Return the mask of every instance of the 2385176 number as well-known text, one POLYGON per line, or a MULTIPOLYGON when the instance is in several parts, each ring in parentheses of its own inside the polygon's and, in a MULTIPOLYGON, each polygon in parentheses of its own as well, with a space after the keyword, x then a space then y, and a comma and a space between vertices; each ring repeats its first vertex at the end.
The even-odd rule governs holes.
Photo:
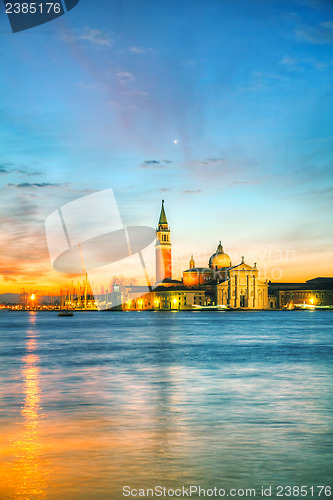
POLYGON ((42 3, 21 3, 23 4, 17 3, 6 3, 5 7, 7 14, 33 14, 38 13, 43 14, 48 14, 52 13, 59 14, 61 11, 61 4, 59 3, 48 2, 44 4, 42 3))
POLYGON ((325 497, 330 497, 332 493, 330 486, 276 486, 276 497, 293 497, 291 498, 299 497, 304 497, 308 495, 312 496, 325 497))

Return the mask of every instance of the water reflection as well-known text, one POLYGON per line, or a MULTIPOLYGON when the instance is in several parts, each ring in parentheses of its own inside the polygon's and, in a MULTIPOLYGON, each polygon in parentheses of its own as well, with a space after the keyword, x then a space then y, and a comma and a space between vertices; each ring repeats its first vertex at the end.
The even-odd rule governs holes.
POLYGON ((21 407, 21 413, 24 419, 23 429, 14 440, 14 455, 15 459, 13 472, 15 481, 15 500, 41 500, 46 498, 47 476, 46 463, 43 457, 43 447, 41 435, 42 425, 44 416, 40 404, 41 403, 39 356, 35 353, 37 346, 36 313, 31 312, 29 318, 29 327, 27 331, 26 349, 26 353, 22 360, 23 364, 22 372, 24 384, 24 400, 21 407))
POLYGON ((82 314, 70 326, 47 314, 31 314, 27 328, 27 316, 12 315, 19 327, 0 339, 5 356, 1 357, 0 370, 5 376, 1 395, 7 414, 0 417, 0 499, 23 500, 121 499, 123 485, 150 488, 158 483, 171 488, 182 485, 258 488, 262 485, 291 484, 328 484, 332 467, 330 447, 332 431, 331 396, 332 365, 329 347, 332 343, 332 318, 321 314, 302 330, 298 324, 300 316, 282 312, 280 330, 272 326, 279 312, 265 314, 231 315, 223 318, 222 324, 215 314, 200 315, 82 314), (246 318, 246 327, 239 326, 239 318, 246 318), (317 337, 308 344, 314 330, 317 337), (15 438, 8 447, 9 435, 15 438))

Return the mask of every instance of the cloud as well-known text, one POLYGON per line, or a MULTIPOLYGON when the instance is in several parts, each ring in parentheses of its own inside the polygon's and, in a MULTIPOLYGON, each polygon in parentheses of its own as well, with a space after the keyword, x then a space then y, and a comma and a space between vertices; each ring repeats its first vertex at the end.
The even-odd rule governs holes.
POLYGON ((144 97, 149 96, 149 93, 145 91, 142 91, 138 89, 133 89, 131 90, 122 91, 121 94, 123 95, 127 95, 137 97, 143 96, 144 97))
POLYGON ((41 175, 41 172, 28 172, 21 169, 15 169, 11 172, 17 173, 21 175, 25 175, 30 177, 31 176, 36 176, 41 175))
POLYGON ((11 183, 7 184, 8 187, 25 188, 46 188, 50 187, 55 188, 67 186, 67 184, 47 183, 30 183, 24 182, 26 183, 15 184, 11 183))
POLYGON ((284 56, 280 63, 282 65, 290 70, 295 70, 302 69, 307 66, 311 66, 317 70, 321 71, 329 67, 333 66, 333 59, 327 60, 329 59, 323 60, 319 60, 312 58, 305 58, 297 60, 293 58, 288 56, 284 56))
POLYGON ((94 45, 107 46, 111 46, 112 42, 107 34, 107 33, 102 30, 98 29, 93 29, 88 27, 84 27, 83 34, 78 39, 86 41, 94 45))
POLYGON ((330 187, 326 187, 321 189, 314 189, 301 194, 298 196, 305 197, 312 197, 321 200, 326 197, 331 201, 332 200, 333 188, 331 185, 330 187))
POLYGON ((228 184, 229 186, 238 185, 254 185, 259 184, 259 181, 257 180, 249 180, 239 181, 235 180, 237 181, 233 181, 228 184))
POLYGON ((161 188, 157 190, 160 192, 169 192, 172 190, 168 188, 161 188))
POLYGON ((298 39, 303 40, 309 43, 314 44, 320 45, 331 44, 333 43, 333 21, 325 21, 313 27, 309 26, 305 26, 295 31, 295 34, 298 39))
POLYGON ((26 165, 21 165, 17 166, 11 162, 2 163, 0 166, 0 174, 8 174, 15 173, 20 175, 29 176, 34 176, 39 175, 42 173, 34 171, 29 171, 29 167, 24 166, 26 165))
POLYGON ((257 177, 258 167, 256 161, 245 156, 238 151, 238 153, 230 152, 227 154, 232 156, 230 160, 223 157, 207 158, 200 160, 193 160, 183 163, 183 165, 189 172, 192 179, 194 178, 199 179, 202 187, 212 186, 215 189, 224 189, 228 186, 236 184, 255 184, 259 182, 254 178, 257 177))
POLYGON ((301 5, 305 5, 315 10, 320 10, 318 9, 322 8, 324 3, 323 0, 297 0, 297 4, 298 3, 301 5))
POLYGON ((141 162, 140 168, 166 168, 166 166, 172 162, 165 160, 160 161, 156 160, 147 160, 142 163, 141 162))
POLYGON ((146 53, 146 50, 140 47, 135 46, 131 46, 129 49, 131 53, 132 52, 138 54, 142 54, 146 53))
POLYGON ((17 269, 12 269, 14 268, 9 269, 5 267, 0 267, 0 274, 3 275, 13 275, 17 274, 17 269))
POLYGON ((187 194, 191 194, 200 193, 203 191, 200 189, 196 189, 198 190, 184 190, 180 193, 187 194))
POLYGON ((185 165, 194 170, 204 170, 206 171, 211 169, 213 170, 220 169, 224 169, 227 167, 228 163, 224 158, 208 158, 206 159, 189 161, 185 165))
POLYGON ((116 76, 122 79, 127 79, 131 80, 135 79, 134 75, 132 73, 124 71, 120 71, 116 73, 116 76))
POLYGON ((289 67, 293 68, 297 65, 297 61, 293 58, 289 56, 284 56, 282 60, 281 59, 281 64, 286 66, 289 67))
POLYGON ((258 78, 262 80, 286 80, 286 77, 276 73, 269 73, 263 72, 253 71, 253 75, 258 78))
POLYGON ((18 281, 17 279, 6 276, 3 277, 3 278, 5 282, 9 282, 14 283, 18 281))

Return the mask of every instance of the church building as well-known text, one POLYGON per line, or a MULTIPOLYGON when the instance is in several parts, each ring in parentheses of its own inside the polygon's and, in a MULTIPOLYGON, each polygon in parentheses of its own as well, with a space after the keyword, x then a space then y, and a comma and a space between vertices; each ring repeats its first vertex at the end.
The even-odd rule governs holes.
POLYGON ((234 309, 266 309, 268 305, 268 284, 258 279, 259 271, 255 263, 253 267, 245 262, 243 256, 240 263, 233 266, 229 255, 225 253, 220 240, 216 251, 210 258, 207 267, 196 267, 194 259, 192 254, 189 264, 189 269, 183 272, 182 281, 172 279, 172 246, 170 236, 171 232, 168 224, 163 199, 158 226, 156 230, 156 283, 160 284, 155 290, 155 305, 158 301, 157 294, 163 294, 164 303, 172 304, 176 300, 174 298, 168 302, 168 294, 173 297, 177 294, 184 297, 182 310, 188 308, 189 304, 186 300, 186 291, 192 295, 195 290, 200 293, 200 304, 222 306, 234 309))

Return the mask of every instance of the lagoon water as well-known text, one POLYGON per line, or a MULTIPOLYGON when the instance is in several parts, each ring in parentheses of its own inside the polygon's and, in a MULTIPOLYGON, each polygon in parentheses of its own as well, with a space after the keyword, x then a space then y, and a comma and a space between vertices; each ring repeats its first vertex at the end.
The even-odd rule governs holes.
MULTIPOLYGON (((328 311, 214 312, 180 312, 75 313, 73 318, 59 318, 55 312, 36 313, 0 311, 0 499, 102 500, 123 498, 122 489, 125 485, 135 488, 152 488, 157 485, 175 489, 181 486, 199 485, 203 488, 232 489, 256 489, 256 498, 262 498, 261 487, 272 487, 272 498, 276 498, 277 486, 307 485, 308 494, 305 498, 318 498, 319 490, 308 488, 333 484, 333 313, 328 311)), ((322 490, 320 498, 328 497, 328 490, 322 490)), ((233 497, 242 498, 242 491, 233 497)))

